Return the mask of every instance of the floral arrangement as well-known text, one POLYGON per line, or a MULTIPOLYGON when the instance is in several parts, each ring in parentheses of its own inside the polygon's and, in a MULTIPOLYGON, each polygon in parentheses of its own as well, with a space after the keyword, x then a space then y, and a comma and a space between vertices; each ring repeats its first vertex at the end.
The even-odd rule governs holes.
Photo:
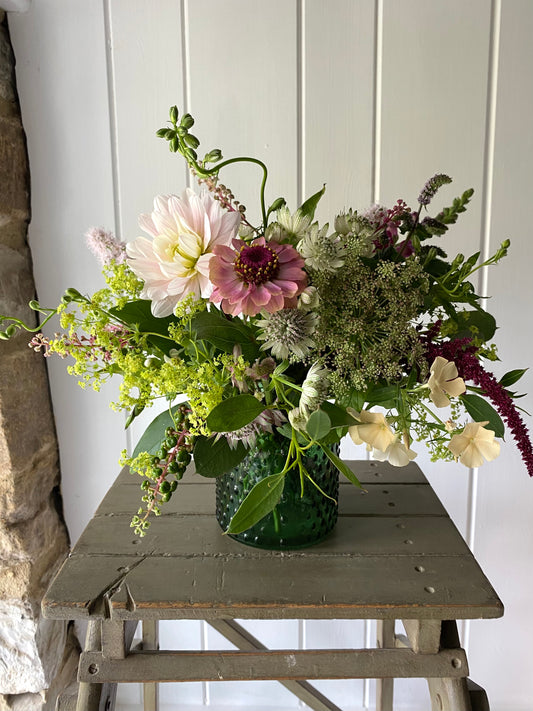
POLYGON ((217 148, 198 159, 199 140, 190 132, 194 119, 172 107, 169 124, 157 133, 184 157, 201 189, 156 197, 152 213, 140 216, 140 226, 146 235, 124 245, 102 228, 88 232, 88 244, 101 261, 107 286, 90 297, 68 288, 57 309, 45 309, 36 302, 29 304, 47 320, 58 314, 63 331, 51 339, 15 318, 0 317, 10 323, 0 336, 9 339, 20 327, 36 333, 29 345, 37 351, 74 357, 70 372, 97 390, 114 374, 122 377, 119 400, 113 407, 130 411, 126 425, 159 398, 169 407, 150 424, 131 456, 123 455, 123 462, 142 476, 143 504, 131 522, 137 534, 144 536, 153 514, 171 497, 193 455, 198 474, 218 477, 242 461, 260 433, 276 432, 290 441, 285 467, 254 487, 231 521, 229 533, 240 533, 273 509, 282 493, 284 477, 294 469, 301 480, 314 480, 303 464, 304 451, 317 443, 342 473, 358 486, 359 482, 331 447, 348 433, 356 444, 365 444, 374 458, 401 467, 416 457, 413 441, 424 442, 434 459, 456 460, 471 468, 497 457, 506 424, 517 442, 529 474, 533 476, 533 449, 511 389, 525 371, 511 370, 498 381, 486 366, 498 358, 492 341, 496 328, 495 319, 483 308, 471 280, 479 268, 495 264, 508 253, 507 239, 490 259, 480 263, 479 255, 447 257, 442 238, 468 205, 474 190, 468 190, 432 217, 427 210, 440 187, 452 181, 445 174, 434 175, 422 189, 414 209, 400 199, 391 209, 376 204, 362 213, 350 208, 336 216, 332 227, 313 221, 324 187, 291 213, 283 198, 265 203, 266 165, 252 157, 225 159, 217 148), (219 179, 220 170, 234 162, 254 162, 263 172, 259 193, 262 221, 258 227, 249 222, 245 208, 219 179))

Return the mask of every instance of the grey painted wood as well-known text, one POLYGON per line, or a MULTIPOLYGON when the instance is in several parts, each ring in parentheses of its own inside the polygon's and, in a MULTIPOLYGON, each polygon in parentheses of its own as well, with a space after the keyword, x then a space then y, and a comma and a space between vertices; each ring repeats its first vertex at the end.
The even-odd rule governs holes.
POLYGON ((306 550, 282 552, 265 551, 244 546, 223 535, 214 518, 213 482, 191 474, 143 540, 136 537, 129 526, 129 514, 117 513, 123 500, 129 506, 137 492, 128 472, 122 471, 45 597, 43 608, 46 615, 68 619, 92 617, 126 619, 207 619, 264 617, 269 618, 457 619, 502 616, 503 606, 420 470, 414 465, 399 469, 380 464, 355 462, 351 468, 374 481, 376 471, 389 483, 368 483, 364 494, 347 483, 340 486, 341 515, 334 533, 325 541, 306 550), (276 579, 275 588, 265 583, 276 579))
MULTIPOLYGON (((142 649, 145 651, 154 651, 159 649, 159 620, 143 620, 142 625, 142 649)), ((158 711, 159 707, 159 688, 157 683, 143 682, 143 705, 144 711, 158 711)))
MULTIPOLYGON (((393 711, 393 701, 394 679, 390 677, 377 679, 376 684, 376 711, 393 711)), ((390 648, 395 648, 395 620, 377 620, 377 645, 379 649, 390 648)))
POLYGON ((385 649, 327 650, 214 651, 160 651, 157 655, 143 652, 133 652, 124 660, 107 659, 99 652, 83 652, 80 658, 79 677, 81 681, 104 682, 111 679, 118 682, 134 682, 140 680, 155 682, 188 681, 283 680, 366 678, 392 677, 399 678, 459 678, 468 673, 466 656, 463 650, 443 650, 434 655, 419 655, 408 649, 385 649))
MULTIPOLYGON (((240 650, 266 650, 267 648, 249 632, 233 620, 211 620, 209 624, 216 630, 233 644, 240 650)), ((328 699, 309 683, 305 681, 279 681, 282 685, 314 711, 343 711, 328 699)))
POLYGON ((412 650, 418 653, 435 653, 440 649, 441 627, 441 620, 432 620, 404 619, 402 622, 407 634, 412 650))

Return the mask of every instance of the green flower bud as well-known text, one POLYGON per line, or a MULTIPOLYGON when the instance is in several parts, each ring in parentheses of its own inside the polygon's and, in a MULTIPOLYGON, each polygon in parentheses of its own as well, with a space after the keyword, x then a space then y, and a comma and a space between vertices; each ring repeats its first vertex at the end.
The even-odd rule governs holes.
POLYGON ((8 338, 9 338, 15 335, 17 330, 16 326, 13 323, 6 328, 5 333, 7 337, 8 338))
POLYGON ((178 120, 179 114, 177 106, 172 106, 169 111, 169 113, 170 121, 174 124, 176 124, 178 120))
POLYGON ((199 139, 195 136, 189 133, 184 136, 184 140, 187 145, 194 149, 198 148, 198 147, 200 143, 199 139))
POLYGON ((194 124, 194 119, 189 113, 185 113, 180 122, 181 126, 187 128, 185 129, 190 129, 194 124))

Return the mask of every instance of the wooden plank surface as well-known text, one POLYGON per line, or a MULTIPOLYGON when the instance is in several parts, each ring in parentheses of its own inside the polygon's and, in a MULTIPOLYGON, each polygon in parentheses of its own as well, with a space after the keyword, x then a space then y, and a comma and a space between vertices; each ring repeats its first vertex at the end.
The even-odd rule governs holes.
POLYGON ((410 618, 449 619, 501 616, 504 608, 441 504, 417 466, 390 471, 391 467, 372 467, 353 462, 352 467, 374 481, 378 470, 389 483, 367 483, 365 494, 348 483, 340 485, 341 516, 334 532, 323 542, 304 550, 279 552, 247 547, 223 535, 214 516, 214 482, 189 475, 142 540, 135 536, 129 525, 129 511, 140 491, 122 471, 49 590, 43 606, 48 617, 74 618, 115 616, 119 619, 159 618, 163 619, 247 617, 319 619, 323 617, 378 619, 410 618))

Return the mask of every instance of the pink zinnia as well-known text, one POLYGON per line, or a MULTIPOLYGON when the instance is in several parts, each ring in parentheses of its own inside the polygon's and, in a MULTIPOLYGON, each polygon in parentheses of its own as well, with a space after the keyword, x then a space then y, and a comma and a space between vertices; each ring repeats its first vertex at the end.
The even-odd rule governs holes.
POLYGON ((233 248, 217 244, 213 249, 214 256, 209 265, 209 277, 215 288, 210 298, 214 302, 221 301, 221 307, 224 312, 233 315, 243 314, 249 316, 254 316, 263 310, 273 313, 284 308, 296 307, 296 297, 303 291, 307 284, 307 276, 304 270, 304 260, 291 245, 278 243, 274 241, 266 242, 263 236, 249 244, 239 239, 232 239, 233 248))

